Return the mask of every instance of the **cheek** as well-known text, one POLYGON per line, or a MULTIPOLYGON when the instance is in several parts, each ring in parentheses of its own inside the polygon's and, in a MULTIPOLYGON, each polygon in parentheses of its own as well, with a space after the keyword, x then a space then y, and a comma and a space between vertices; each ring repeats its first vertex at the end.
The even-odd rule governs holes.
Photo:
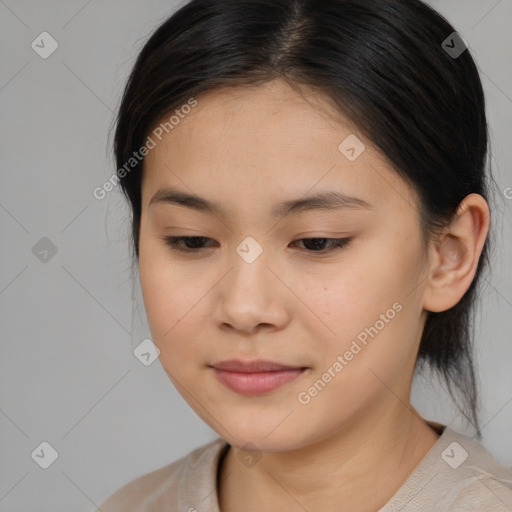
POLYGON ((417 340, 417 317, 420 313, 418 297, 410 293, 415 287, 415 278, 418 269, 415 255, 420 256, 409 246, 410 252, 400 251, 394 247, 383 245, 378 240, 376 245, 357 258, 357 263, 350 265, 350 270, 345 273, 341 271, 332 274, 326 285, 319 288, 311 288, 312 303, 332 332, 324 338, 328 357, 325 361, 327 365, 335 361, 337 356, 351 350, 357 354, 348 354, 351 366, 359 366, 358 361, 365 372, 370 367, 380 368, 386 373, 390 372, 409 358, 417 340))
POLYGON ((203 294, 199 288, 195 289, 189 285, 189 281, 178 268, 170 266, 168 260, 160 249, 147 246, 142 242, 140 248, 139 269, 142 294, 146 313, 153 341, 160 351, 160 360, 165 369, 175 371, 180 365, 193 360, 193 356, 197 349, 194 343, 193 326, 202 325, 197 318, 198 309, 194 307, 198 305, 203 294))

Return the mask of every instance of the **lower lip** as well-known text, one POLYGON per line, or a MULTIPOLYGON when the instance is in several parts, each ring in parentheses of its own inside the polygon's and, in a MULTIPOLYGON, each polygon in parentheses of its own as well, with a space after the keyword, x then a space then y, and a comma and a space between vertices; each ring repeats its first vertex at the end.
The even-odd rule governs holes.
POLYGON ((270 392, 295 379, 303 373, 306 369, 300 369, 260 372, 249 373, 228 371, 221 370, 214 368, 216 375, 220 382, 233 391, 245 395, 256 395, 270 392))

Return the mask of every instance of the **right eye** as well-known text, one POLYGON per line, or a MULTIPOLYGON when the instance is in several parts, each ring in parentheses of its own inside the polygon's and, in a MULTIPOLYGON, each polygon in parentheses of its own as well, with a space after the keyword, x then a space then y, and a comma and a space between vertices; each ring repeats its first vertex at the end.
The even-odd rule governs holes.
POLYGON ((203 242, 211 239, 206 237, 196 236, 191 236, 189 237, 185 236, 177 237, 173 236, 169 236, 164 238, 165 243, 173 250, 186 253, 197 252, 206 247, 201 247, 203 242), (187 244, 185 248, 179 243, 187 244))

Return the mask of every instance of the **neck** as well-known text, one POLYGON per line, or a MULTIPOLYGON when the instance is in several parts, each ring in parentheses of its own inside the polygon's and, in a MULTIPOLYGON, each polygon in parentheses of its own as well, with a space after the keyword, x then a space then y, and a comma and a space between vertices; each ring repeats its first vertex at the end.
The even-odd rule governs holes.
POLYGON ((219 489, 219 504, 222 512, 232 512, 242 509, 247 512, 287 510, 298 505, 311 512, 318 510, 325 512, 347 510, 354 512, 367 512, 377 510, 388 502, 437 440, 439 436, 414 409, 394 397, 388 403, 384 404, 369 417, 349 425, 325 439, 296 450, 284 452, 265 452, 257 464, 249 468, 243 465, 230 448, 225 457, 220 470, 219 489))

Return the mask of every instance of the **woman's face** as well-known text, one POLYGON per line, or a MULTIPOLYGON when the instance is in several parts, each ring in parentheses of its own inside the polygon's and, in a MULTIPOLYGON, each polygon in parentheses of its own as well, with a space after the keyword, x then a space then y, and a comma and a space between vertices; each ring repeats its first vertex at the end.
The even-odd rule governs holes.
POLYGON ((304 447, 350 427, 382 420, 385 415, 402 414, 408 404, 411 379, 426 314, 422 304, 428 268, 424 267, 416 196, 365 138, 348 125, 333 120, 316 107, 327 106, 316 94, 308 93, 308 101, 278 79, 257 88, 229 88, 197 98, 197 105, 157 142, 146 157, 142 188, 142 210, 140 236, 140 277, 146 311, 154 343, 158 346, 162 365, 183 397, 201 418, 232 445, 241 447, 249 443, 268 452, 304 447), (212 365, 229 360, 248 362, 267 360, 299 370, 261 375, 219 372, 212 365), (287 212, 278 205, 332 192, 359 199, 330 204, 315 201, 287 212), (219 211, 177 204, 167 193, 193 194, 218 205, 219 211), (172 249, 165 237, 204 237, 187 242, 182 240, 172 249), (344 246, 324 239, 351 239, 344 246))

